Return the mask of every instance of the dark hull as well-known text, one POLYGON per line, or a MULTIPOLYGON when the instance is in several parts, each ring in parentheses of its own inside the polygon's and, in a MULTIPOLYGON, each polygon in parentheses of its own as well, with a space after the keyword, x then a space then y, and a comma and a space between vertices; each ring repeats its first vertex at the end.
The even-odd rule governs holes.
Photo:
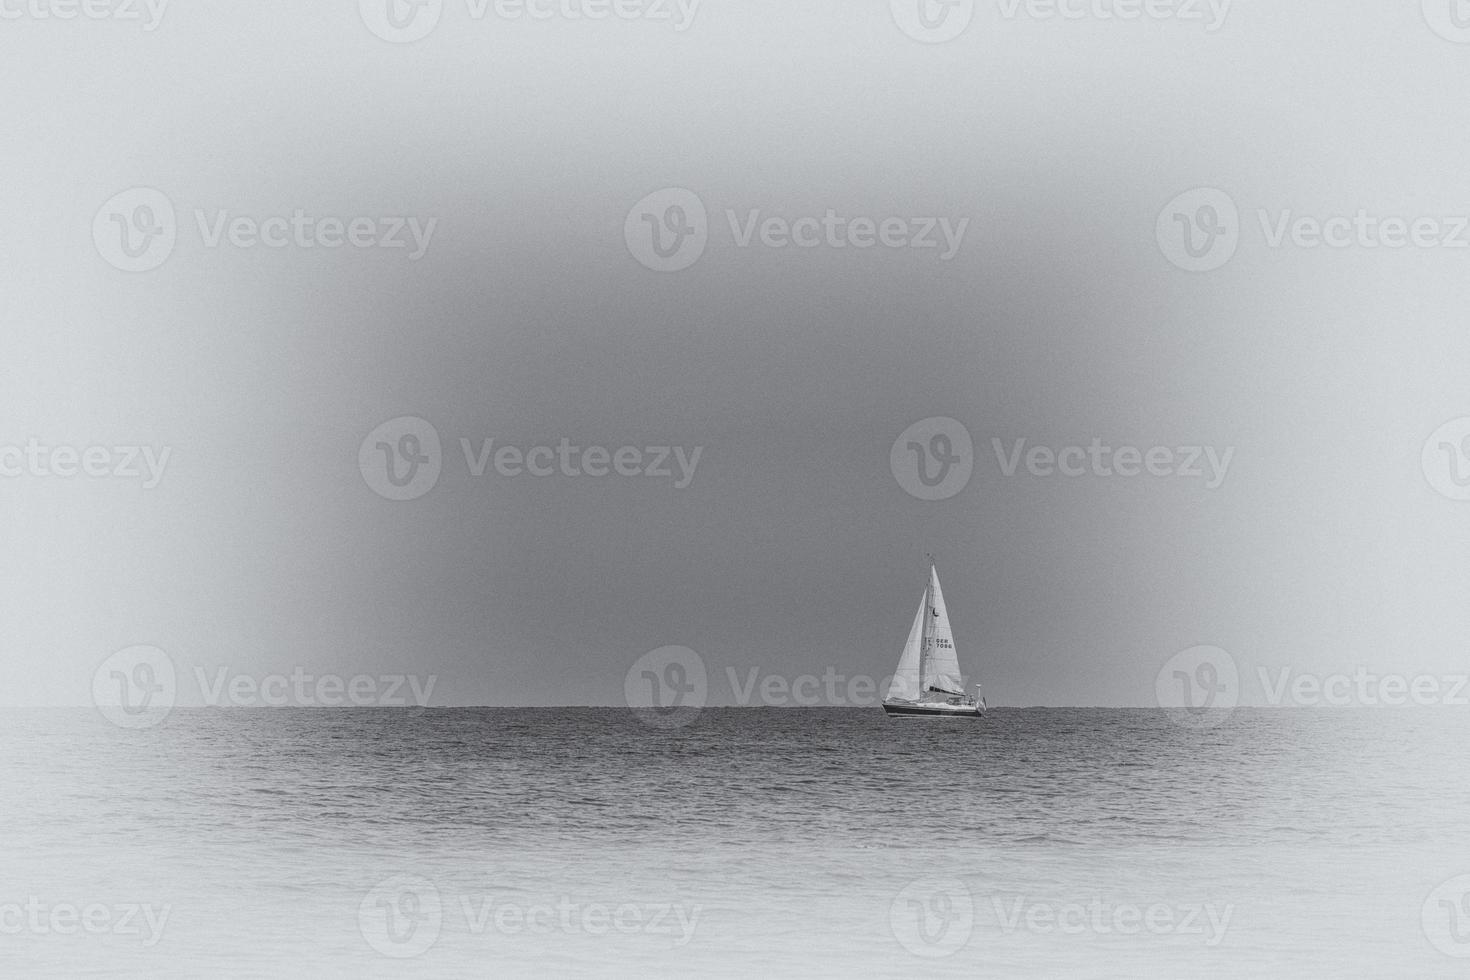
POLYGON ((977 706, 955 706, 884 702, 883 707, 887 715, 897 715, 978 719, 983 716, 984 710, 977 706))

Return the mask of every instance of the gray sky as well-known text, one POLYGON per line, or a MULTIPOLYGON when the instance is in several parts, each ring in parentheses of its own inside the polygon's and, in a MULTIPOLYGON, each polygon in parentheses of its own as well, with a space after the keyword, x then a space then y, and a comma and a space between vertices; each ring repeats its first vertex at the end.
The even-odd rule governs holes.
POLYGON ((1244 669, 1464 671, 1470 506, 1434 492, 1419 459, 1429 433, 1470 411, 1470 250, 1272 247, 1258 215, 1453 217, 1470 213, 1470 48, 1435 36, 1415 3, 1241 4, 1214 33, 1198 23, 1038 20, 980 3, 966 32, 940 45, 911 40, 881 3, 705 3, 691 23, 474 20, 462 1, 422 41, 396 45, 372 35, 352 3, 169 6, 155 31, 130 23, 25 19, 4 25, 0 209, 0 444, 170 447, 162 480, 21 475, 0 480, 0 656, 7 704, 81 703, 100 660, 131 643, 157 643, 186 671, 437 674, 436 704, 620 703, 625 669, 644 652, 673 643, 699 651, 711 671, 711 702, 731 701, 726 672, 884 674, 893 668, 922 584, 922 553, 937 552, 964 670, 984 681, 992 704, 1151 704, 1156 670, 1175 652, 1203 642, 1229 649, 1244 669), (499 444, 704 447, 693 479, 470 475, 459 438, 499 444), (990 443, 1085 447, 1094 436, 1111 445, 1235 448, 1221 487, 1182 477, 1004 476, 990 443), (725 214, 969 219, 960 250, 738 247, 725 214), (209 247, 195 217, 292 215, 437 218, 427 249, 209 247), (371 490, 358 466, 358 445, 379 423, 409 414, 431 421, 443 442, 442 476, 418 500, 390 501, 371 490), (962 421, 975 441, 974 477, 955 497, 929 502, 906 493, 889 467, 890 446, 910 424, 941 415, 962 421), (682 272, 645 269, 624 243, 624 220, 638 200, 668 186, 692 190, 709 212, 706 251, 682 272), (1236 255, 1209 273, 1176 269, 1154 234, 1169 199, 1196 187, 1221 188, 1240 210, 1236 255), (177 245, 157 269, 121 272, 93 244, 93 216, 131 187, 157 188, 176 209, 177 245))

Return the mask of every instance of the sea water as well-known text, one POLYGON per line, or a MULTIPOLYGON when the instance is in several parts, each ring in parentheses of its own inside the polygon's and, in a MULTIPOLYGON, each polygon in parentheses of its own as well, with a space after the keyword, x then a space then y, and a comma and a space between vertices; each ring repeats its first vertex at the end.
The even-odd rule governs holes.
POLYGON ((626 709, 343 709, 177 709, 153 729, 120 730, 91 710, 11 710, 0 724, 0 976, 337 977, 812 975, 1059 977, 1463 977, 1470 966, 1470 717, 1457 709, 1240 709, 1215 728, 1180 727, 1159 710, 995 709, 982 720, 891 720, 875 709, 710 709, 680 728, 651 728, 626 709))

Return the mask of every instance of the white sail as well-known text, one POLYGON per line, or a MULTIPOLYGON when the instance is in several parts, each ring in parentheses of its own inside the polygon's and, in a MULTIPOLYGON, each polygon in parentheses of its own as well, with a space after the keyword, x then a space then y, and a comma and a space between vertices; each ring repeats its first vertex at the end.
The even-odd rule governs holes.
POLYGON ((898 698, 912 700, 918 698, 920 691, 920 665, 923 636, 924 617, 926 609, 925 599, 921 597, 921 601, 903 649, 900 661, 884 698, 889 699, 898 698))
POLYGON ((931 565, 928 595, 928 627, 924 632, 927 646, 921 659, 923 666, 922 690, 926 693, 934 689, 950 694, 964 694, 963 682, 946 607, 936 570, 931 565))
POLYGON ((931 559, 919 609, 912 624, 896 671, 888 686, 883 705, 885 715, 901 717, 956 718, 981 718, 986 710, 983 698, 965 694, 946 603, 931 559))

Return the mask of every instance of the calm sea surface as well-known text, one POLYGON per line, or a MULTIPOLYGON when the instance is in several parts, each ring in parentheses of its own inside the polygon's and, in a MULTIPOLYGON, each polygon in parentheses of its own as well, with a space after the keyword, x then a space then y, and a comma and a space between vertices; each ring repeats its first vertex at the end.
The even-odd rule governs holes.
POLYGON ((1465 977, 1470 971, 1470 852, 1470 712, 1439 710, 1241 710, 1216 729, 1181 729, 1156 710, 996 709, 982 722, 890 721, 875 709, 707 710, 689 727, 659 731, 616 709, 177 710, 157 729, 121 731, 92 711, 11 711, 0 724, 0 976, 440 977, 510 975, 837 975, 1465 977))

